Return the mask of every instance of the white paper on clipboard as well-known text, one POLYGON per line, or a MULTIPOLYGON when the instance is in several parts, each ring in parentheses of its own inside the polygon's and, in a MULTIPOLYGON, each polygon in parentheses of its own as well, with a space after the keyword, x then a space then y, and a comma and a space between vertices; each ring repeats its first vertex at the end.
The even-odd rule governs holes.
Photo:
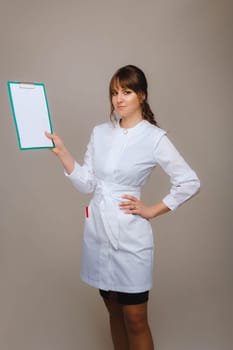
POLYGON ((20 149, 53 148, 54 146, 53 142, 46 137, 44 133, 46 131, 52 133, 52 126, 48 104, 46 94, 44 83, 30 83, 8 82, 8 89, 17 136, 20 149))

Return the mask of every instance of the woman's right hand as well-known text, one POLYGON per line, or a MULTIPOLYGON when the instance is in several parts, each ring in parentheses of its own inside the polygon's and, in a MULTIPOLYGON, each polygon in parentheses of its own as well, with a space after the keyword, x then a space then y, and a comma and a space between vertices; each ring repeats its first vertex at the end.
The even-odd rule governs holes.
POLYGON ((46 131, 45 132, 46 137, 50 139, 54 143, 55 147, 50 149, 53 153, 59 157, 60 156, 66 152, 68 152, 67 151, 63 143, 63 142, 60 137, 59 138, 56 134, 52 134, 46 131))
POLYGON ((46 131, 45 130, 45 135, 54 143, 55 147, 50 149, 52 153, 53 153, 59 158, 63 165, 67 173, 69 174, 73 171, 75 163, 73 156, 70 153, 66 148, 63 143, 63 142, 60 137, 55 134, 52 134, 46 131))

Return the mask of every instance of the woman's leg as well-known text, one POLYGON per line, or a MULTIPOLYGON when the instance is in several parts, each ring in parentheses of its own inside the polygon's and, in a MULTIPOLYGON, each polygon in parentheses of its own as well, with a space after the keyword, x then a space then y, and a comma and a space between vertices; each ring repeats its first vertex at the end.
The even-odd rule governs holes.
POLYGON ((129 350, 153 350, 154 348, 153 341, 151 333, 148 322, 147 311, 147 301, 146 303, 135 305, 123 305, 123 312, 125 324, 127 332, 127 335, 129 343, 129 350))
POLYGON ((122 305, 118 304, 117 300, 117 296, 115 292, 111 292, 109 298, 107 299, 103 298, 105 304, 109 313, 110 326, 112 339, 114 347, 114 350, 129 350, 128 340, 127 335, 126 329, 124 321, 124 317, 122 305))

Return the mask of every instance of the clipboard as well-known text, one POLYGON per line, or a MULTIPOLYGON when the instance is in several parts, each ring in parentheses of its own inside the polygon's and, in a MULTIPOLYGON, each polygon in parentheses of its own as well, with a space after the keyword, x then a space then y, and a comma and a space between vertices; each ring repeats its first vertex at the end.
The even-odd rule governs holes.
POLYGON ((53 133, 52 125, 48 103, 45 86, 43 83, 20 82, 8 81, 8 91, 11 107, 18 143, 20 150, 27 150, 49 148, 54 148, 53 142, 45 136, 44 132, 47 131, 53 133))

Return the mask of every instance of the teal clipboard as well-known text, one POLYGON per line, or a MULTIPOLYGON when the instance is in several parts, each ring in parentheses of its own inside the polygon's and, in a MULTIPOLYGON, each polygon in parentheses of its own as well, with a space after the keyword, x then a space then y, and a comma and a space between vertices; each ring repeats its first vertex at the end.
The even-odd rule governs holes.
POLYGON ((45 87, 44 83, 36 83, 7 81, 8 91, 12 113, 18 142, 20 150, 26 150, 50 148, 54 148, 53 142, 45 136, 44 132, 47 131, 53 134, 53 130, 45 87))

